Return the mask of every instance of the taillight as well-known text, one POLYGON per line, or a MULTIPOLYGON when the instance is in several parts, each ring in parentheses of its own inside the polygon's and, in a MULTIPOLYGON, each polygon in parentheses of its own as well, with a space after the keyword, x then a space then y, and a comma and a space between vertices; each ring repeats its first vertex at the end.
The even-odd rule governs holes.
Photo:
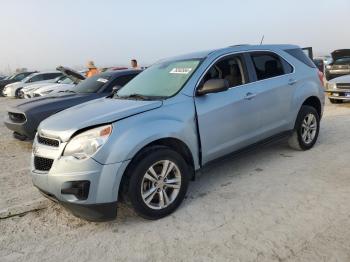
POLYGON ((325 86, 324 83, 324 74, 320 71, 318 71, 318 73, 319 79, 323 87, 325 86))

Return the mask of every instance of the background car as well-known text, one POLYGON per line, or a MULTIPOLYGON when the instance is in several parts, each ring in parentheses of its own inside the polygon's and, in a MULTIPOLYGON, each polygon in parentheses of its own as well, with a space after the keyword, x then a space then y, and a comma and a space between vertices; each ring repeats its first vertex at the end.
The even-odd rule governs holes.
POLYGON ((23 88, 19 91, 19 98, 32 98, 33 96, 34 91, 40 88, 48 85, 60 83, 66 79, 68 77, 64 76, 60 76, 56 78, 43 83, 42 82, 38 83, 34 83, 23 88))
POLYGON ((4 96, 11 97, 19 97, 19 91, 24 87, 32 84, 33 83, 37 83, 41 82, 42 83, 50 81, 55 78, 62 76, 62 73, 57 71, 53 71, 51 72, 46 72, 34 73, 28 76, 21 81, 7 85, 5 87, 3 91, 4 96))
POLYGON ((324 60, 321 58, 314 58, 313 61, 321 73, 322 72, 324 75, 325 65, 324 60))
POLYGON ((86 79, 86 77, 82 74, 81 73, 67 67, 60 66, 56 69, 61 72, 62 72, 65 77, 66 75, 66 79, 65 79, 59 83, 54 84, 50 85, 46 85, 39 88, 33 92, 33 97, 45 96, 51 94, 72 90, 74 91, 75 86, 81 82, 81 81, 86 79))
POLYGON ((60 66, 55 69, 63 74, 63 75, 57 78, 47 82, 35 84, 26 87, 19 91, 19 98, 31 98, 35 96, 41 96, 46 95, 57 89, 66 90, 73 87, 81 81, 85 79, 85 76, 67 67, 60 66), (33 93, 39 91, 35 94, 33 93))
POLYGON ((6 79, 0 80, 0 95, 3 96, 3 90, 6 85, 13 83, 22 81, 24 78, 34 73, 36 73, 36 71, 28 71, 30 72, 25 72, 17 73, 11 76, 6 79))
POLYGON ((338 77, 331 80, 326 84, 326 92, 331 103, 337 104, 342 103, 346 101, 350 101, 350 75, 346 75, 344 76, 338 77))
POLYGON ((326 68, 325 75, 327 80, 330 80, 337 77, 350 74, 350 49, 343 49, 339 50, 335 50, 331 55, 332 55, 333 62, 332 62, 326 66, 326 68))
POLYGON ((33 139, 37 128, 41 121, 50 116, 58 112, 68 108, 88 101, 107 96, 116 90, 118 90, 138 74, 142 71, 139 70, 126 70, 122 71, 117 71, 107 72, 94 76, 83 81, 74 88, 74 91, 64 92, 54 95, 32 99, 15 107, 8 109, 8 116, 5 120, 5 124, 10 130, 14 131, 14 136, 20 140, 33 139))

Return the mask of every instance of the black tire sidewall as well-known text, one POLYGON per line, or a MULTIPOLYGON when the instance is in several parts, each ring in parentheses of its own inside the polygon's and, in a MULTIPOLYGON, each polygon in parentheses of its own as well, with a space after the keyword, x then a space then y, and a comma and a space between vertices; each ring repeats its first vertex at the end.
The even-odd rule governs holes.
POLYGON ((306 150, 310 149, 313 147, 317 140, 319 134, 320 124, 320 118, 315 108, 314 108, 310 106, 302 106, 300 110, 298 115, 296 124, 295 129, 297 133, 298 137, 298 141, 301 148, 301 149, 306 150), (311 143, 307 144, 303 141, 301 131, 302 130, 301 126, 304 119, 306 115, 310 114, 310 113, 314 115, 316 118, 317 123, 317 127, 316 134, 314 139, 311 143))
POLYGON ((164 148, 158 148, 155 150, 148 151, 135 159, 135 163, 133 163, 129 171, 130 178, 128 188, 128 197, 133 207, 138 214, 143 217, 149 219, 158 219, 166 216, 173 212, 180 205, 184 198, 186 194, 188 186, 190 175, 189 168, 186 162, 181 155, 174 151, 168 148, 162 147, 164 148), (165 208, 160 210, 153 209, 147 206, 144 202, 141 195, 141 185, 143 177, 147 170, 155 163, 162 160, 170 160, 174 162, 178 167, 181 173, 181 186, 180 191, 176 198, 174 202, 165 208))
POLYGON ((19 98, 19 93, 21 89, 20 88, 16 90, 15 93, 15 97, 18 98, 19 98))

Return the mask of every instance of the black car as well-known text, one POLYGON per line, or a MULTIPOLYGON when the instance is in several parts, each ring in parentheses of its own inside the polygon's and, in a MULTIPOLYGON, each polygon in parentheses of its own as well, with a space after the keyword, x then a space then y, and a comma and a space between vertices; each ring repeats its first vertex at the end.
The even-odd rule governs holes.
POLYGON ((33 73, 36 73, 36 71, 32 71, 28 72, 23 72, 15 74, 5 79, 0 80, 0 96, 3 96, 3 90, 6 85, 13 83, 18 82, 22 80, 26 77, 33 73))
POLYGON ((326 66, 326 70, 325 75, 327 80, 330 80, 337 77, 350 74, 350 49, 340 49, 342 50, 338 50, 334 51, 331 55, 332 55, 333 62, 326 66))
POLYGON ((58 112, 73 106, 89 101, 107 96, 118 90, 142 71, 140 70, 121 70, 102 73, 89 78, 79 83, 74 89, 54 95, 31 99, 14 107, 7 109, 8 114, 4 122, 7 128, 8 128, 14 132, 14 137, 21 140, 33 139, 40 122, 52 115, 58 112))

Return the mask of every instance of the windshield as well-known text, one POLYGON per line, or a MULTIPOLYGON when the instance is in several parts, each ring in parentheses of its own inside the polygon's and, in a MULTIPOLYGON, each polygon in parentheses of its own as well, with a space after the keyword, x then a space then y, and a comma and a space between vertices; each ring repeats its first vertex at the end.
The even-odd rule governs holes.
POLYGON ((350 64, 350 57, 344 57, 340 58, 335 61, 334 60, 334 65, 346 65, 350 64))
POLYGON ((28 73, 22 73, 15 75, 9 79, 12 79, 16 81, 22 81, 27 75, 28 77, 28 73))
POLYGON ((27 83, 35 74, 31 74, 21 80, 21 82, 27 83))
POLYGON ((73 84, 74 83, 73 80, 69 79, 71 78, 66 77, 64 78, 59 80, 59 84, 73 84))
POLYGON ((99 75, 95 75, 95 76, 88 78, 79 83, 72 91, 76 92, 77 93, 94 93, 107 84, 110 80, 111 76, 107 75, 109 76, 102 75, 104 76, 99 75))
POLYGON ((150 67, 137 76, 117 92, 117 94, 113 97, 125 97, 138 95, 151 98, 154 97, 164 97, 162 98, 171 97, 181 90, 184 85, 202 61, 198 59, 188 59, 190 60, 168 61, 158 63, 150 67))

